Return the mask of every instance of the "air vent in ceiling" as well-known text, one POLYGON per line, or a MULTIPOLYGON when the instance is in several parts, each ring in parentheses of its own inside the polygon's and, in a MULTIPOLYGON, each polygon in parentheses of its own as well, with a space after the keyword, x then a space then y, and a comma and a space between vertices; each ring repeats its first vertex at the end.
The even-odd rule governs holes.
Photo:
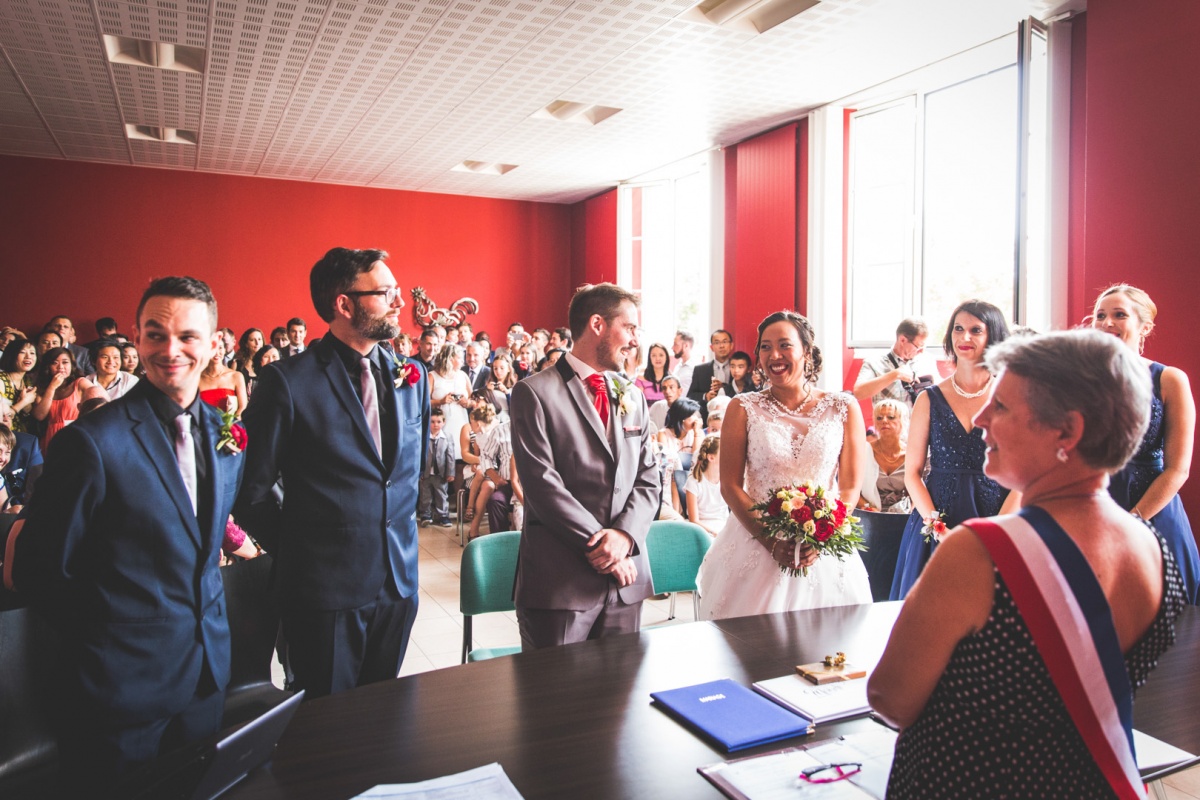
POLYGON ((153 141, 166 143, 194 145, 197 143, 197 135, 194 131, 158 126, 126 124, 126 134, 129 139, 134 140, 153 141))
POLYGON ((205 51, 201 48, 169 43, 111 35, 104 35, 104 42, 109 62, 199 74, 203 73, 205 51))
POLYGON ((533 118, 554 120, 587 125, 595 125, 620 112, 620 108, 602 106, 564 100, 556 100, 533 114, 533 118))
POLYGON ((502 175, 517 168, 518 165, 472 161, 467 160, 460 163, 452 168, 452 171, 466 172, 478 174, 493 175, 502 175))
POLYGON ((704 0, 679 16, 682 19, 756 33, 762 33, 796 16, 818 4, 821 0, 704 0))

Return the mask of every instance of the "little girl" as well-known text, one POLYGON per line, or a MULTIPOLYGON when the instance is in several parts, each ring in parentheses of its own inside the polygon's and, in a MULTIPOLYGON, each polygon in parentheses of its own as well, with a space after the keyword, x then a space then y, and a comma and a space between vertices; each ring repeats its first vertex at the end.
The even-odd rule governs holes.
POLYGON ((719 452, 720 436, 712 435, 704 439, 696 456, 695 463, 685 485, 687 519, 698 524, 714 537, 724 525, 730 511, 721 495, 720 484, 719 452))

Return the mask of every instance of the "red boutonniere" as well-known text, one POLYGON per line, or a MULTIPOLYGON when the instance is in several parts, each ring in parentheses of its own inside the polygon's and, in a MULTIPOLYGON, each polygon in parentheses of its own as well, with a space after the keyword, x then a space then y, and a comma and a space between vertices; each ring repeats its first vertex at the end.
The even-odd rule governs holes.
POLYGON ((235 455, 242 452, 245 448, 248 440, 246 429, 237 421, 234 412, 222 412, 222 423, 216 449, 219 452, 235 455))
POLYGON ((414 385, 419 382, 421 376, 419 368, 405 357, 397 357, 384 347, 384 352, 394 365, 394 385, 397 389, 414 385))

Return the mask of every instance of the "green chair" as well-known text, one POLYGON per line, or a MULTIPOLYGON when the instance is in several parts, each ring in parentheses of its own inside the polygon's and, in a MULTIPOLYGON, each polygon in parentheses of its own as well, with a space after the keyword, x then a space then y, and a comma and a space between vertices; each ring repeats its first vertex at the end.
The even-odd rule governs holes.
POLYGON ((699 569, 705 555, 712 543, 712 538, 701 526, 687 521, 659 520, 651 523, 647 539, 647 550, 654 590, 659 593, 671 593, 671 601, 668 619, 675 619, 675 592, 692 590, 695 615, 699 620, 699 598, 696 592, 696 580, 699 569))
POLYGON ((521 533, 517 531, 505 531, 486 535, 468 542, 463 552, 460 573, 460 608, 464 618, 463 633, 462 664, 513 654, 521 650, 517 647, 472 649, 472 617, 478 614, 516 610, 512 598, 521 533))

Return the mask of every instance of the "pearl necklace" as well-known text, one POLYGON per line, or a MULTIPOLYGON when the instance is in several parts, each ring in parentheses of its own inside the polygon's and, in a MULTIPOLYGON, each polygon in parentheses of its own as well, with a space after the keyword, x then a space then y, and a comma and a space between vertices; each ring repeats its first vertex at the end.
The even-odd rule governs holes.
POLYGON ((802 399, 795 409, 790 409, 784 404, 768 389, 765 393, 772 405, 769 407, 774 416, 784 415, 788 416, 797 417, 805 416, 803 410, 810 400, 812 393, 812 387, 808 386, 802 399))
POLYGON ((969 393, 962 389, 957 383, 951 374, 950 379, 954 391, 960 396, 967 399, 973 399, 978 398, 985 394, 990 386, 993 376, 989 375, 988 379, 980 390, 969 393))

